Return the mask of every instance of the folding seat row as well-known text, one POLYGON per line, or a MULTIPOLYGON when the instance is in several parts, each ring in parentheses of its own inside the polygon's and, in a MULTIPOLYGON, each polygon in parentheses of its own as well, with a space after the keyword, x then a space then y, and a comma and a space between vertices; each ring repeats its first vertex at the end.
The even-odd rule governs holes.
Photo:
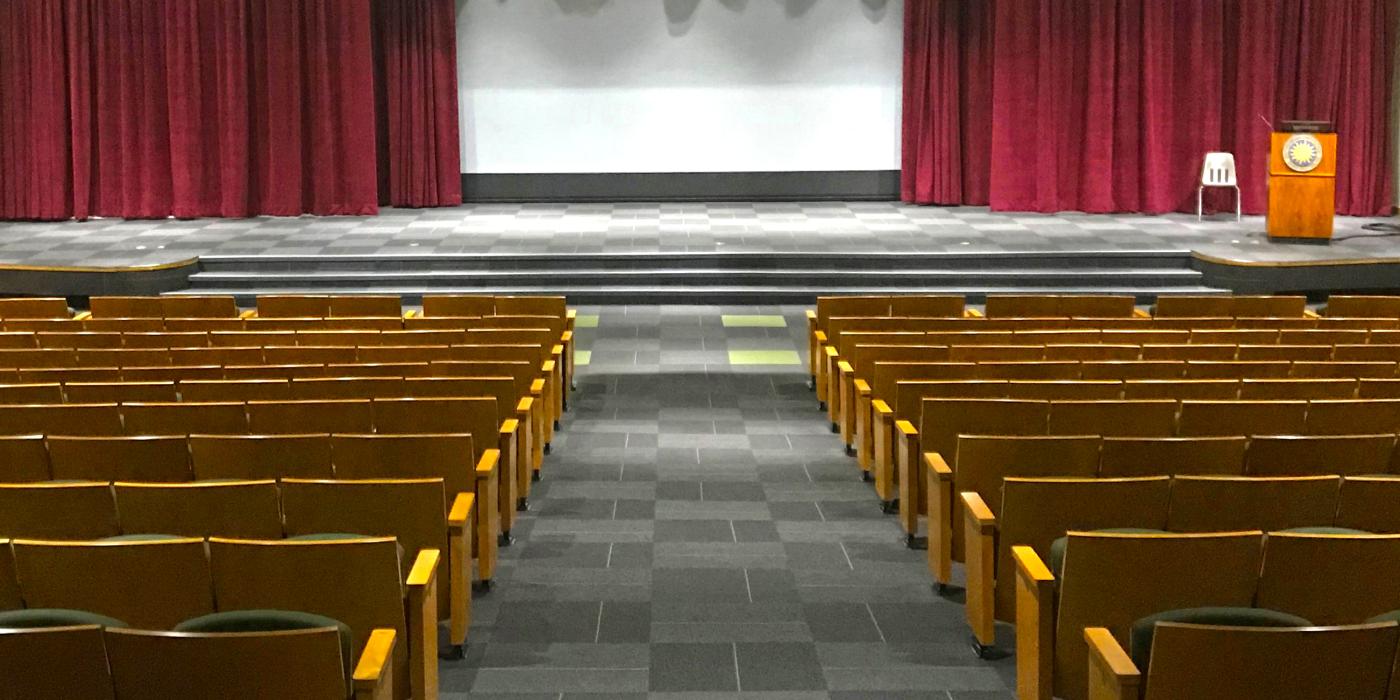
POLYGON ((1014 566, 1010 555, 1012 546, 1027 546, 1042 554, 1053 573, 1059 571, 1066 533, 1107 529, 1186 533, 1247 531, 1340 530, 1371 534, 1400 534, 1400 519, 1392 508, 1374 506, 1400 498, 1400 477, 1344 479, 1334 476, 1282 478, 1162 476, 1106 479, 1078 478, 1007 478, 993 504, 972 491, 959 494, 963 512, 968 596, 966 614, 980 648, 984 651, 995 645, 995 621, 1016 622, 1014 566))
MULTIPOLYGON (((1092 627, 1096 654, 1117 646, 1137 649, 1132 662, 1146 668, 1150 658, 1148 693, 1158 676, 1156 635, 1172 633, 1171 621, 1216 621, 1217 625, 1288 627, 1355 625, 1373 619, 1394 619, 1400 596, 1393 582, 1400 573, 1400 535, 1235 532, 1190 534, 1156 534, 1073 530, 1068 534, 1058 572, 1046 565, 1047 554, 1027 545, 1013 545, 1007 574, 1016 576, 1016 641, 1018 697, 1047 700, 1053 696, 1074 700, 1103 696, 1090 694, 1090 651, 1085 630, 1092 627)), ((1216 697, 1385 698, 1385 683, 1372 683, 1366 691, 1353 694, 1358 678, 1337 678, 1332 667, 1324 678, 1301 678, 1290 668, 1248 670, 1244 679, 1274 676, 1263 688, 1279 689, 1280 681, 1289 682, 1281 695, 1261 695, 1258 687, 1234 695, 1241 679, 1200 675, 1191 687, 1205 690, 1198 694, 1169 694, 1162 697, 1216 697)), ((1366 655, 1364 663, 1378 668, 1395 666, 1394 646, 1366 655)), ((1329 660, 1353 647, 1345 644, 1323 654, 1329 660)), ((1389 630, 1387 639, 1394 640, 1394 626, 1361 628, 1389 630)))
MULTIPOLYGON (((431 548, 414 554, 409 568, 400 561, 400 544, 393 538, 336 534, 302 539, 262 540, 163 537, 85 542, 14 540, 0 548, 0 607, 19 617, 48 610, 78 611, 107 618, 106 626, 154 630, 260 629, 273 610, 315 615, 315 628, 344 625, 349 644, 342 637, 336 644, 358 658, 346 660, 357 664, 390 651, 385 676, 392 679, 392 698, 436 698, 439 551, 431 548), (392 630, 392 637, 406 642, 387 649, 379 630, 392 630)), ((153 672, 149 681, 182 685, 178 671, 153 672)), ((156 688, 135 697, 200 697, 186 694, 164 695, 156 688)), ((268 696, 265 690, 249 697, 268 696)), ((351 689, 342 686, 342 698, 351 689)))
POLYGON ((911 540, 919 531, 919 514, 930 496, 926 469, 955 472, 959 435, 1079 435, 1123 437, 1187 437, 1281 435, 1393 435, 1400 430, 1400 400, 1231 401, 1157 400, 1042 401, 1007 399, 924 398, 918 426, 903 420, 895 422, 893 438, 876 434, 877 451, 886 443, 895 445, 894 471, 884 468, 877 453, 876 484, 879 495, 897 492, 900 524, 911 540), (891 477, 897 479, 897 491, 888 483, 891 477))
POLYGON ((312 627, 273 631, 209 632, 172 632, 106 627, 94 624, 36 628, 0 629, 0 677, 5 677, 8 694, 18 698, 84 698, 94 700, 140 700, 181 697, 253 697, 266 695, 324 700, 373 700, 390 697, 393 691, 385 665, 399 641, 393 628, 373 629, 352 670, 347 668, 350 659, 344 659, 340 633, 336 627, 312 627))
MULTIPOLYGON (((65 541, 116 538, 130 540, 154 536, 215 537, 255 540, 278 540, 336 533, 395 538, 412 559, 421 559, 423 552, 436 552, 437 578, 449 584, 438 601, 442 618, 450 620, 452 646, 463 645, 470 621, 470 586, 472 579, 473 537, 471 526, 478 513, 473 492, 451 492, 444 479, 392 477, 350 481, 287 479, 180 483, 118 482, 85 482, 0 485, 5 511, 0 517, 0 538, 65 541)), ((479 560, 481 579, 488 586, 491 579, 486 560, 479 560)))
POLYGON ((928 561, 931 574, 942 585, 950 580, 952 562, 964 561, 963 538, 964 509, 959 494, 974 494, 995 511, 999 510, 1003 480, 1014 477, 1123 478, 1168 475, 1203 475, 1223 477, 1308 477, 1331 474, 1350 476, 1400 474, 1400 459, 1394 434, 1314 437, 1291 436, 1172 438, 1130 438, 1087 436, 1057 436, 961 435, 956 438, 956 459, 950 463, 940 455, 926 454, 922 467, 927 485, 928 561))
POLYGON ((1233 296, 1229 295, 1207 296, 1160 296, 1153 307, 1153 315, 1160 318, 1181 317, 1280 318, 1302 317, 1308 314, 1306 296, 1233 296))
POLYGON ((1400 319, 1400 296, 1360 296, 1332 295, 1328 299, 1324 313, 1329 317, 1400 319))
MULTIPOLYGON (((466 341, 455 345, 295 345, 292 332, 287 332, 287 345, 259 344, 275 342, 269 333, 236 333, 236 345, 222 345, 223 336, 215 332, 215 345, 210 347, 170 348, 70 348, 0 349, 0 367, 19 369, 54 368, 128 368, 172 366, 315 364, 364 364, 469 360, 478 352, 472 348, 483 347, 517 348, 523 357, 548 356, 549 349, 529 340, 543 340, 546 331, 513 330, 473 336, 472 330, 462 333, 466 341)), ((452 332, 428 331, 435 334, 452 332)))

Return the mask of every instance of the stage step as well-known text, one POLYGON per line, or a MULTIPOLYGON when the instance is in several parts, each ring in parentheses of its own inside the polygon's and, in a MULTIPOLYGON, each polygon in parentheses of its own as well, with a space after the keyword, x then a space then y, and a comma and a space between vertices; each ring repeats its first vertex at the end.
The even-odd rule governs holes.
POLYGON ((809 303, 820 294, 962 294, 978 299, 988 294, 1023 293, 1128 293, 1148 302, 1159 294, 1210 293, 1223 291, 1206 286, 1200 272, 1191 268, 1191 255, 1184 251, 1103 251, 1071 253, 805 253, 548 254, 456 256, 297 256, 203 257, 184 294, 233 294, 243 300, 269 293, 366 293, 397 294, 412 300, 424 294, 566 294, 573 303, 809 303))

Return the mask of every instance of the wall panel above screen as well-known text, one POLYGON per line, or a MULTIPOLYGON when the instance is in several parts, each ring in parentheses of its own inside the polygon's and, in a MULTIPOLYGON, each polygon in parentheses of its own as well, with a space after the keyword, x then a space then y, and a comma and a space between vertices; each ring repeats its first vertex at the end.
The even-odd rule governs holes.
POLYGON ((885 171, 899 168, 903 0, 458 0, 458 45, 463 167, 466 173, 607 173, 801 171, 885 171))

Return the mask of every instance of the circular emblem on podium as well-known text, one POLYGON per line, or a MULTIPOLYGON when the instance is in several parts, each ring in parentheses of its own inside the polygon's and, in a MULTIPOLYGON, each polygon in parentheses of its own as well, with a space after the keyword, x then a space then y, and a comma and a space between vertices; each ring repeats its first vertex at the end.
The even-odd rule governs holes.
POLYGON ((1286 141, 1282 153, 1283 159, 1288 168, 1296 172, 1305 173, 1315 170, 1321 163, 1323 156, 1323 146, 1319 139, 1310 134, 1295 134, 1286 141))

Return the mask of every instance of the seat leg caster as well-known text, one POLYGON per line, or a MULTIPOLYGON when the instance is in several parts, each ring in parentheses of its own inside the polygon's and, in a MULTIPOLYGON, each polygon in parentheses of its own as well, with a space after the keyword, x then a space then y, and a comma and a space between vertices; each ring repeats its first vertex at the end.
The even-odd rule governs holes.
POLYGON ((563 411, 569 411, 569 404, 567 401, 563 401, 561 405, 563 411))
POLYGON ((846 445, 844 449, 846 456, 851 457, 856 456, 856 450, 854 446, 850 445, 846 445))
POLYGON ((561 421, 557 420, 556 420, 554 421, 553 422, 553 426, 554 430, 560 430, 562 429, 561 425, 561 421))
POLYGON ((532 473, 531 480, 534 482, 538 482, 542 480, 542 475, 540 471, 536 471, 532 473))
POLYGON ((492 588, 493 583, 491 579, 488 579, 477 582, 477 587, 480 591, 485 592, 489 592, 492 588))
POLYGON ((898 513, 898 500, 881 501, 881 511, 886 515, 898 513))
POLYGON ((525 512, 529 510, 530 506, 527 498, 520 498, 517 503, 517 512, 525 512))
POLYGON ((838 434, 840 431, 840 425, 835 422, 831 422, 831 432, 834 434, 838 434))
POLYGON ((912 550, 927 550, 927 539, 911 534, 905 536, 905 543, 906 547, 912 550))
POLYGON ((820 401, 819 400, 818 405, 819 410, 823 412, 827 410, 827 406, 825 401, 820 401))
POLYGON ((814 376, 809 375, 810 379, 806 382, 806 386, 809 391, 815 391, 816 385, 816 381, 814 376))
POLYGON ((548 455, 552 453, 552 443, 546 443, 543 447, 543 454, 548 455))
POLYGON ((455 644, 449 646, 439 654, 439 659, 452 661, 465 659, 465 645, 459 644, 455 644))
POLYGON ((498 547, 509 547, 513 545, 514 539, 508 531, 506 532, 502 532, 498 537, 498 547))
POLYGON ((867 483, 872 482, 873 478, 870 472, 866 471, 862 471, 860 475, 861 481, 867 483))

